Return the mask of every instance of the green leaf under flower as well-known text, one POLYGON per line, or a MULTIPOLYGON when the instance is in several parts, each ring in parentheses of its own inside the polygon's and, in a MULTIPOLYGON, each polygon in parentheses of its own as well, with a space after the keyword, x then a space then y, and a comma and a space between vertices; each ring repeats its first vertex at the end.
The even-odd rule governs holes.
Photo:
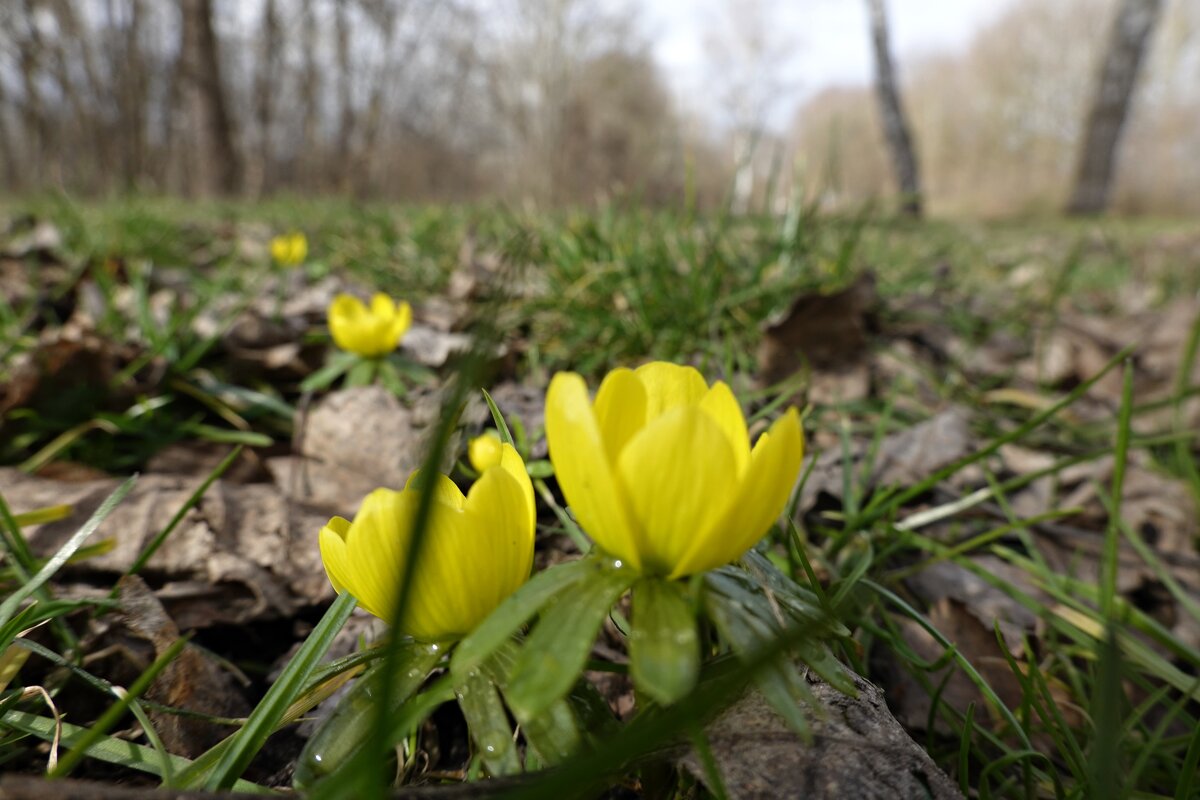
MULTIPOLYGON (((522 648, 511 671, 511 682, 506 695, 512 710, 523 723, 536 718, 557 700, 565 696, 582 672, 588 655, 602 624, 613 605, 630 587, 638 575, 630 570, 607 568, 596 570, 585 571, 583 580, 573 581, 547 600, 539 622, 522 648)), ((585 559, 582 563, 594 562, 600 559, 585 559)))
POLYGON ((655 578, 644 578, 634 587, 632 628, 630 643, 631 674, 636 688, 658 704, 668 705, 685 696, 696 684, 700 669, 700 654, 695 611, 686 595, 686 586, 678 582, 655 578))

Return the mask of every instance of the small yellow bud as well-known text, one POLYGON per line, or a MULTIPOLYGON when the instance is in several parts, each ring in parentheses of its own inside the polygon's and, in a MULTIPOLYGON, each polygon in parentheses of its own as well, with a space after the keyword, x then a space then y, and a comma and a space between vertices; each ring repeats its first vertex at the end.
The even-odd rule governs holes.
POLYGON ((502 442, 497 431, 493 429, 489 429, 479 436, 471 440, 468 446, 468 457, 471 465, 476 471, 481 473, 486 469, 499 463, 503 452, 502 442))

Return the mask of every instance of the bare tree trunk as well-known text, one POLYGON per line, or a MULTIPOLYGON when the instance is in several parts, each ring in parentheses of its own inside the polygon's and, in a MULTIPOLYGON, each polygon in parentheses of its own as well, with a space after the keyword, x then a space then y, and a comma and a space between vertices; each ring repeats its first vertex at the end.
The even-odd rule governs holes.
POLYGON ((28 144, 26 153, 31 165, 29 175, 34 185, 41 186, 47 179, 61 183, 61 163, 59 150, 52 138, 53 128, 48 118, 47 104, 39 84, 39 74, 45 54, 44 42, 34 21, 35 3, 25 0, 21 8, 27 31, 17 42, 18 58, 18 70, 22 80, 24 137, 28 144))
POLYGON ((9 99, 6 94, 4 81, 0 81, 0 158, 3 164, 5 184, 11 192, 23 187, 21 161, 15 146, 15 138, 9 125, 8 115, 4 113, 8 106, 9 99))
MULTIPOLYGON (((338 92, 340 104, 336 157, 348 163, 352 156, 352 138, 355 119, 352 92, 352 78, 350 66, 348 4, 350 0, 340 0, 336 3, 335 27, 338 92)), ((346 191, 350 188, 351 180, 347 170, 335 168, 339 190, 346 191)))
POLYGON ((304 62, 300 90, 303 113, 299 161, 301 165, 303 185, 307 188, 315 188, 319 183, 316 167, 318 160, 316 153, 318 126, 320 112, 319 103, 321 94, 320 71, 317 62, 318 41, 316 13, 314 0, 305 0, 303 10, 302 36, 304 52, 304 62))
POLYGON ((143 178, 147 166, 146 153, 146 114, 148 83, 147 68, 142 50, 141 33, 145 11, 144 0, 131 0, 127 25, 121 36, 124 51, 116 70, 118 77, 115 88, 119 110, 117 122, 121 152, 122 178, 126 190, 135 189, 143 178))
POLYGON ((215 31, 213 27, 212 0, 180 0, 182 22, 180 56, 182 107, 196 140, 192 163, 186 165, 188 193, 197 197, 216 194, 231 195, 239 189, 241 166, 234 143, 231 119, 229 115, 220 73, 220 59, 215 31))
POLYGON ((100 76, 92 37, 81 21, 71 0, 55 0, 48 5, 59 29, 56 38, 56 78, 75 118, 76 133, 80 140, 88 144, 99 158, 76 153, 76 184, 81 173, 89 174, 93 189, 107 188, 112 178, 105 166, 113 162, 113 152, 119 137, 112 130, 112 120, 105 115, 108 88, 100 76), (82 81, 78 76, 82 65, 82 81))
POLYGON ((257 77, 256 98, 259 141, 258 163, 253 166, 254 179, 248 181, 253 188, 251 194, 258 196, 273 189, 273 165, 274 153, 272 141, 275 103, 275 94, 279 88, 279 53, 281 42, 279 21, 276 0, 265 0, 262 26, 262 49, 257 77))
POLYGON ((887 18, 883 0, 867 0, 875 64, 875 84, 880 113, 897 183, 903 197, 902 210, 908 216, 921 217, 923 209, 919 167, 910 133, 910 128, 900 96, 890 46, 887 18))
MULTIPOLYGON (((61 149, 67 184, 95 191, 103 179, 102 175, 88 174, 96 172, 96 159, 88 159, 74 143, 88 142, 100 156, 99 162, 105 162, 103 154, 108 142, 83 98, 96 96, 95 85, 79 90, 72 74, 73 55, 68 48, 73 45, 81 50, 87 46, 86 37, 82 36, 69 4, 59 2, 49 4, 47 9, 54 16, 58 29, 50 41, 43 40, 43 47, 47 54, 52 76, 66 105, 59 103, 58 136, 60 142, 66 140, 61 149)), ((94 77, 94 71, 88 69, 88 77, 94 77)))
POLYGON ((1088 119, 1076 172, 1074 188, 1067 209, 1069 214, 1092 214, 1102 212, 1107 206, 1121 133, 1128 115, 1130 101, 1149 37, 1161 15, 1162 0, 1122 0, 1114 25, 1108 47, 1101 64, 1098 84, 1088 119))

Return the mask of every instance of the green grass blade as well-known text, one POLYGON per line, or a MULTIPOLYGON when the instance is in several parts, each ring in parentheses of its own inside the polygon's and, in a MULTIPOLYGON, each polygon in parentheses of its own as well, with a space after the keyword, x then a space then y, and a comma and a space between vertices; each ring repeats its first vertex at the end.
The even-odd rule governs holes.
POLYGON ((1133 366, 1131 360, 1127 360, 1124 369, 1122 395, 1117 427, 1108 525, 1106 529, 1102 561, 1100 567, 1100 604, 1102 616, 1107 620, 1112 621, 1117 593, 1118 550, 1121 536, 1120 520, 1123 490, 1128 454, 1131 426, 1133 383, 1133 366))
POLYGON ((933 624, 909 604, 889 590, 868 579, 864 579, 862 583, 884 598, 919 625, 947 650, 954 649, 954 660, 967 676, 979 689, 1010 726, 1013 732, 1027 749, 1033 749, 1027 734, 1010 710, 999 697, 991 686, 974 667, 933 624))
POLYGON ((728 795, 721 772, 713 753, 707 736, 701 727, 697 726, 691 730, 689 737, 694 750, 700 761, 707 785, 715 800, 728 800, 728 795))
POLYGON ((1197 725, 1193 730, 1181 769, 1180 776, 1175 792, 1175 800, 1188 800, 1196 796, 1193 790, 1197 778, 1197 774, 1200 770, 1200 725, 1197 725))
POLYGON ((484 398, 502 441, 515 447, 516 443, 502 413, 489 393, 485 389, 481 389, 484 398))
MULTIPOLYGON (((105 735, 88 745, 87 756, 108 763, 165 778, 161 770, 162 762, 153 749, 127 740, 113 738, 105 735)), ((54 719, 14 710, 6 710, 0 718, 0 726, 24 733, 50 743, 54 739, 56 724, 54 719)), ((77 748, 89 729, 64 722, 61 725, 60 747, 77 748)), ((249 781, 238 780, 233 787, 235 791, 253 793, 270 793, 265 788, 249 781)), ((171 769, 178 773, 194 763, 183 757, 172 754, 167 754, 171 769)))

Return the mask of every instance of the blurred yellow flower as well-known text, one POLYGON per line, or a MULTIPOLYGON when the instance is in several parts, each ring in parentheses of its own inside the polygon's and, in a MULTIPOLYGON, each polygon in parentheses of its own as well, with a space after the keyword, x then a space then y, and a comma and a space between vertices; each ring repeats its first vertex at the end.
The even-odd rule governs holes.
POLYGON ((656 361, 633 371, 621 368, 608 373, 591 403, 584 379, 573 373, 558 373, 552 380, 547 394, 545 423, 550 455, 561 488, 578 521, 602 550, 644 573, 677 578, 715 568, 736 559, 759 540, 782 511, 797 480, 803 456, 803 438, 798 412, 790 408, 751 449, 742 410, 727 384, 718 381, 710 388, 696 369, 656 361))
POLYGON ((479 436, 472 439, 468 445, 468 459, 472 467, 477 471, 481 473, 489 467, 499 462, 503 452, 502 442, 498 432, 493 429, 489 429, 479 436))
POLYGON ((414 473, 403 491, 377 489, 365 498, 352 523, 336 516, 319 532, 320 553, 329 579, 337 592, 349 591, 366 610, 392 624, 398 631, 421 641, 447 641, 464 637, 498 605, 528 579, 532 565, 535 513, 532 485, 519 454, 509 445, 503 444, 498 457, 483 472, 465 497, 453 482, 441 473, 434 476, 434 503, 426 534, 421 544, 403 617, 399 621, 391 619, 404 571, 420 494, 420 473, 414 473))
POLYGON ((394 351, 411 325, 412 313, 410 305, 403 301, 397 304, 384 293, 375 293, 369 307, 356 297, 340 293, 332 302, 328 311, 328 325, 335 343, 342 349, 364 357, 372 358, 388 354, 394 351))
POLYGON ((305 234, 298 232, 288 234, 275 237, 271 240, 270 249, 272 259, 281 266, 296 266, 304 263, 308 254, 308 245, 305 234))

